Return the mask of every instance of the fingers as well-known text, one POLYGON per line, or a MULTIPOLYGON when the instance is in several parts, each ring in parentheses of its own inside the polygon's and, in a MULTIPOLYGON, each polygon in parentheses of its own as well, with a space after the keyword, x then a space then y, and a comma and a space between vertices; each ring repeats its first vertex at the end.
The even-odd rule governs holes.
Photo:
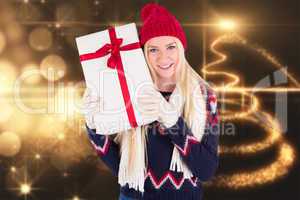
POLYGON ((144 91, 137 96, 137 101, 142 102, 148 103, 146 102, 152 102, 157 104, 158 103, 162 100, 162 95, 159 93, 158 95, 157 93, 150 90, 146 90, 144 91))
POLYGON ((150 101, 144 100, 146 101, 140 100, 139 100, 137 104, 140 109, 145 110, 158 110, 159 108, 159 103, 153 102, 154 101, 150 101))
POLYGON ((152 99, 154 100, 149 99, 139 98, 138 100, 137 98, 138 105, 159 105, 160 103, 160 101, 158 100, 152 99))
POLYGON ((140 113, 141 113, 143 117, 149 118, 156 117, 158 114, 159 106, 158 102, 153 101, 149 101, 149 99, 139 98, 137 102, 138 106, 138 109, 140 113))
POLYGON ((157 113, 159 109, 157 105, 151 104, 147 104, 149 105, 142 104, 144 105, 139 105, 138 108, 140 112, 145 113, 151 113, 149 112, 157 113))
POLYGON ((159 107, 158 106, 160 102, 160 99, 155 96, 151 91, 147 90, 148 91, 145 91, 141 94, 138 96, 137 97, 137 102, 138 106, 142 108, 147 109, 147 107, 152 108, 158 109, 155 107, 159 107))
POLYGON ((147 88, 144 88, 138 92, 138 97, 145 97, 154 98, 158 98, 159 96, 160 95, 161 95, 155 88, 151 87, 147 88))
POLYGON ((102 98, 94 93, 92 93, 91 89, 87 88, 86 88, 83 95, 81 104, 80 109, 80 110, 82 114, 87 115, 95 114, 96 112, 100 112, 102 103, 102 98))
POLYGON ((156 109, 150 110, 152 109, 144 109, 146 110, 142 110, 140 113, 143 118, 150 119, 154 119, 158 118, 158 113, 156 109))

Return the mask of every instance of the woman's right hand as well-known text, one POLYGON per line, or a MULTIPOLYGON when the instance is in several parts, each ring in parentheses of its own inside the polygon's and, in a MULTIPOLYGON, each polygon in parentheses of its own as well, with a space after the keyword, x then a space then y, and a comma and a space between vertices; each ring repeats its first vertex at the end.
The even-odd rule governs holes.
POLYGON ((86 122, 87 126, 91 129, 95 129, 96 128, 94 119, 94 115, 99 112, 100 112, 101 100, 101 99, 95 92, 94 94, 90 88, 86 88, 83 96, 82 99, 80 110, 83 115, 84 115, 86 122))

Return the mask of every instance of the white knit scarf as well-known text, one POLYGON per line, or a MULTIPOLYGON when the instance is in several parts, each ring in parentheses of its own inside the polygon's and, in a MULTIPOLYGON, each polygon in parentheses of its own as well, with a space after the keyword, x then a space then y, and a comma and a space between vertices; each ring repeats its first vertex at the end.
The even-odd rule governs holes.
MULTIPOLYGON (((121 149, 121 157, 119 166, 118 179, 118 183, 122 186, 129 185, 129 188, 133 188, 138 191, 144 192, 144 185, 145 177, 147 173, 146 164, 146 151, 145 153, 146 142, 143 140, 142 135, 141 127, 136 127, 134 134, 136 134, 135 145, 134 143, 135 156, 133 161, 134 163, 133 169, 128 169, 129 153, 129 145, 131 137, 131 132, 127 131, 122 135, 122 139, 120 147, 121 149)), ((200 89, 195 90, 193 94, 193 100, 195 112, 194 113, 192 123, 190 128, 192 132, 194 137, 200 142, 204 133, 206 118, 206 107, 205 94, 203 94, 200 89)), ((172 171, 183 172, 183 178, 192 178, 193 174, 183 161, 177 148, 174 146, 172 157, 169 169, 172 171)), ((175 89, 171 95, 175 95, 179 91, 175 89)))

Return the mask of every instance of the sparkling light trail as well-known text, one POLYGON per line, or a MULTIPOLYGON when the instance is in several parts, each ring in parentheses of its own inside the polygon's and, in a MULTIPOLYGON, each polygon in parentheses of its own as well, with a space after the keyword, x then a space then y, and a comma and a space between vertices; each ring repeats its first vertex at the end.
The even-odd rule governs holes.
MULTIPOLYGON (((299 83, 291 74, 284 70, 284 66, 273 56, 269 52, 264 49, 251 44, 236 33, 229 34, 226 34, 213 41, 210 47, 211 51, 219 57, 218 59, 204 66, 202 71, 205 77, 212 76, 223 76, 227 77, 229 81, 223 86, 216 86, 215 90, 221 94, 237 93, 242 96, 241 104, 243 108, 239 111, 221 111, 221 117, 223 121, 232 120, 240 120, 253 122, 262 127, 267 132, 263 140, 246 144, 237 144, 233 146, 227 146, 223 145, 219 149, 220 154, 234 154, 239 155, 254 154, 267 149, 276 145, 278 145, 278 154, 275 160, 267 166, 263 166, 255 170, 242 171, 232 174, 221 174, 217 176, 210 182, 206 183, 206 186, 209 186, 232 189, 239 189, 247 187, 254 187, 259 185, 268 184, 277 180, 285 176, 293 165, 296 159, 296 154, 295 150, 284 138, 278 121, 265 111, 260 110, 260 102, 253 92, 270 92, 274 93, 279 92, 299 92, 300 90, 299 83), (232 72, 226 71, 214 71, 213 67, 226 61, 227 57, 226 55, 217 50, 216 46, 225 43, 238 44, 251 49, 258 53, 283 72, 296 87, 292 88, 285 88, 281 87, 271 88, 259 88, 251 87, 245 88, 238 85, 240 82, 240 77, 232 72), (245 109, 244 100, 245 97, 251 99, 247 109, 245 109), (257 113, 264 118, 258 118, 257 113)), ((231 104, 239 104, 239 101, 230 100, 226 99, 220 99, 220 102, 231 104)))

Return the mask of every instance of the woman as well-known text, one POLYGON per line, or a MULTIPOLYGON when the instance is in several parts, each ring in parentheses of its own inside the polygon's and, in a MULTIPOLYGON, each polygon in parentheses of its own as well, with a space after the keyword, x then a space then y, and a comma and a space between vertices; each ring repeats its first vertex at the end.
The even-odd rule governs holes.
POLYGON ((144 91, 138 98, 138 103, 140 110, 145 117, 159 116, 157 120, 150 124, 118 134, 114 139, 108 136, 96 134, 94 116, 94 108, 100 105, 98 97, 86 90, 83 99, 83 109, 86 119, 86 127, 91 142, 102 160, 112 171, 114 175, 118 176, 118 181, 120 185, 120 200, 147 199, 157 200, 161 199, 166 200, 179 200, 183 199, 198 200, 202 199, 202 182, 212 178, 218 166, 218 120, 215 94, 203 79, 194 71, 185 58, 185 51, 187 47, 186 38, 183 30, 176 18, 163 7, 153 2, 143 7, 141 14, 143 24, 140 30, 140 39, 153 81, 156 88, 144 91))

